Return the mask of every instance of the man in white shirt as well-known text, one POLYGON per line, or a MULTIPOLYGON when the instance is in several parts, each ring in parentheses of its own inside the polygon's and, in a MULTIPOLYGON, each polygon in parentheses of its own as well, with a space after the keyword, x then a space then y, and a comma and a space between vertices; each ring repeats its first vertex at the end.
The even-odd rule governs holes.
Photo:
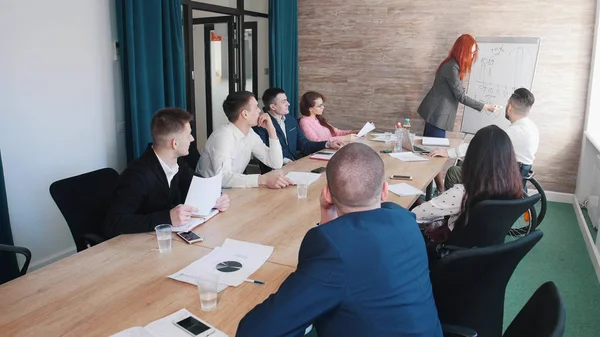
MULTIPOLYGON (((507 103, 505 116, 512 124, 505 130, 512 142, 516 157, 518 163, 523 177, 527 177, 532 167, 539 144, 539 132, 537 127, 533 121, 528 117, 531 108, 535 101, 534 95, 527 88, 519 88, 514 91, 507 103)), ((463 159, 468 149, 468 144, 462 144, 458 147, 449 149, 434 149, 428 156, 436 156, 463 159)), ((462 182, 460 167, 453 166, 448 170, 444 184, 447 191, 455 184, 462 182)))
POLYGON ((279 171, 275 171, 262 175, 255 174, 251 175, 243 174, 252 156, 273 169, 280 169, 283 164, 282 150, 274 126, 268 114, 262 114, 257 101, 252 93, 245 91, 229 94, 223 104, 223 109, 230 122, 215 130, 210 136, 200 154, 200 158, 195 171, 204 177, 211 177, 222 171, 223 179, 222 186, 232 188, 258 187, 262 186, 270 188, 284 188, 293 183, 279 171), (257 125, 267 130, 269 137, 269 146, 265 145, 259 136, 251 128, 257 125))

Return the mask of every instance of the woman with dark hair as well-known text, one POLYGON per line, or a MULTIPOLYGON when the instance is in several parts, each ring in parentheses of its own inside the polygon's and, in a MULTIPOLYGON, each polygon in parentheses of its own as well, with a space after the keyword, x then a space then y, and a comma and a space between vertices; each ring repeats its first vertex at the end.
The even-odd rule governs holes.
POLYGON ((479 130, 470 143, 462 167, 462 178, 463 184, 457 184, 439 196, 413 209, 412 212, 416 214, 417 221, 421 223, 429 223, 449 215, 448 226, 450 230, 457 226, 462 226, 466 224, 465 218, 471 208, 478 202, 491 199, 501 200, 518 199, 524 196, 522 177, 520 173, 511 141, 506 132, 495 125, 490 125, 479 130))
MULTIPOLYGON (((478 111, 485 109, 489 111, 495 111, 496 105, 482 103, 467 96, 463 84, 463 80, 470 71, 478 55, 478 46, 476 41, 470 34, 462 34, 455 42, 447 57, 440 64, 436 72, 433 85, 421 103, 417 110, 420 116, 425 120, 424 137, 445 138, 447 130, 453 130, 457 112, 459 102, 478 111)), ((443 176, 439 173, 435 180, 438 191, 444 192, 443 176)))
POLYGON ((334 127, 327 121, 323 115, 325 98, 322 94, 313 91, 309 91, 302 96, 300 102, 300 111, 303 116, 299 122, 300 127, 307 138, 311 141, 317 142, 324 141, 339 140, 340 137, 353 133, 358 133, 358 130, 340 130, 334 127))

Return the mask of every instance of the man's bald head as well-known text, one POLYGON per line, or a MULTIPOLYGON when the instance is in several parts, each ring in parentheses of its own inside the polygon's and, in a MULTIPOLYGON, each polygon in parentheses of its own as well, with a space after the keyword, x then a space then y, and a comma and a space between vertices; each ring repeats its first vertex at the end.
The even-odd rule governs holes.
POLYGON ((378 205, 381 201, 382 188, 385 180, 384 164, 378 153, 365 144, 357 143, 352 143, 343 147, 330 159, 326 170, 327 182, 333 202, 337 207, 348 208, 360 208, 378 205))

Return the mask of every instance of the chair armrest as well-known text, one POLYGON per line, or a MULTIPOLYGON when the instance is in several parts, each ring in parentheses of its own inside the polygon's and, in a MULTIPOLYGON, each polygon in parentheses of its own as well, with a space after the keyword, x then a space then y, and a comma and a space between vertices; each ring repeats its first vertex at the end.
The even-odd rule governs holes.
POLYGON ((478 336, 476 332, 468 328, 463 327, 459 326, 446 324, 442 324, 442 328, 444 337, 476 337, 478 336))
POLYGON ((24 247, 8 245, 4 244, 0 244, 0 251, 13 252, 11 253, 21 254, 25 256, 26 260, 23 266, 20 271, 21 276, 26 274, 28 268, 32 257, 32 254, 30 250, 24 247))
POLYGON ((102 242, 106 241, 106 239, 97 234, 93 233, 85 233, 83 236, 83 237, 85 241, 90 247, 98 244, 102 242))

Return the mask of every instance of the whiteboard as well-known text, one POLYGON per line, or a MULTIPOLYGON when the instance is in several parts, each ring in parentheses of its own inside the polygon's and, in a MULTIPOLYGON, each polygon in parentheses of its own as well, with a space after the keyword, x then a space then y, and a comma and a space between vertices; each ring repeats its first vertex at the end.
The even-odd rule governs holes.
POLYGON ((461 132, 474 134, 483 127, 494 124, 504 128, 508 127, 509 122, 505 117, 506 104, 515 89, 522 87, 531 90, 533 83, 541 39, 533 37, 479 37, 477 41, 479 48, 478 58, 472 68, 466 92, 468 96, 480 102, 499 105, 503 107, 495 112, 485 110, 481 112, 466 106, 464 112, 461 128, 461 132))

